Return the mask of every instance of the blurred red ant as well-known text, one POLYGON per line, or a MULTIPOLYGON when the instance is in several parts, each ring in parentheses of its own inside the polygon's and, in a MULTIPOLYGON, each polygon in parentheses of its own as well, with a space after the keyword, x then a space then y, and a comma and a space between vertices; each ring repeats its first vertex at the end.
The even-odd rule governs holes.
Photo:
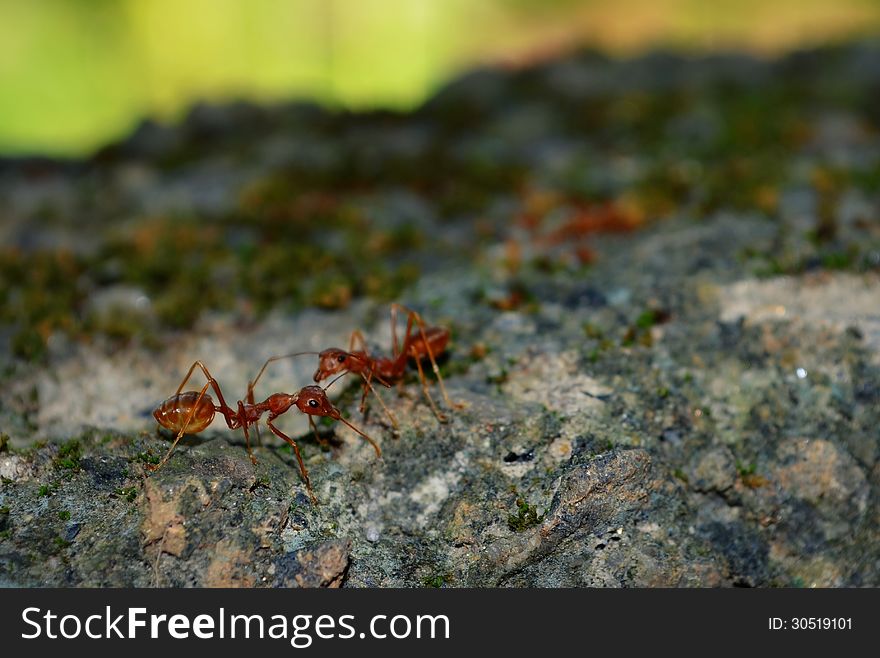
MULTIPOLYGON (((148 467, 155 472, 167 462, 184 433, 198 434, 209 426, 217 412, 222 414, 230 430, 243 429, 247 451, 252 463, 257 463, 250 446, 249 425, 256 425, 263 414, 268 412, 267 425, 272 432, 292 447, 311 500, 317 503, 305 465, 296 442, 276 427, 272 422, 294 406, 307 415, 314 430, 313 416, 327 417, 343 422, 370 443, 376 451, 377 456, 381 457, 381 450, 373 439, 343 418, 327 397, 325 388, 313 385, 305 386, 296 394, 278 393, 272 394, 260 403, 253 402, 253 389, 260 375, 248 387, 248 402, 237 401, 237 411, 227 405, 219 385, 201 361, 195 361, 175 393, 157 406, 152 413, 161 426, 177 433, 173 443, 159 464, 148 467), (201 369, 207 381, 200 391, 181 391, 197 367, 201 369), (210 386, 218 397, 219 405, 206 393, 210 386)), ((269 361, 259 370, 261 375, 269 361)))
MULTIPOLYGON (((319 353, 319 365, 314 375, 314 381, 319 382, 335 374, 357 373, 365 380, 360 409, 363 414, 367 394, 375 391, 371 383, 373 378, 386 386, 390 386, 389 382, 400 380, 403 376, 409 359, 414 359, 424 393, 436 417, 442 422, 447 419, 438 409, 429 391, 421 362, 427 357, 430 361, 445 401, 450 408, 461 408, 449 399, 435 356, 444 353, 450 338, 449 330, 442 327, 428 327, 416 311, 395 303, 391 307, 392 356, 372 356, 368 353, 365 339, 358 329, 351 334, 348 352, 338 348, 330 348, 319 353), (402 347, 397 338, 397 311, 407 312, 407 325, 402 347)), ((396 429, 397 421, 376 395, 396 429)))

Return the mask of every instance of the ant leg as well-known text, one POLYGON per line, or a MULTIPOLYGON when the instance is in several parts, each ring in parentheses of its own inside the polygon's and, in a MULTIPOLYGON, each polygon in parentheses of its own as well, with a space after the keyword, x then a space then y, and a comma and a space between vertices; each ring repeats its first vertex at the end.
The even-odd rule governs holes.
POLYGON ((419 377, 424 393, 435 416, 441 422, 447 422, 447 417, 439 411, 430 393, 421 363, 419 359, 415 359, 419 377))
POLYGON ((175 395, 179 395, 185 385, 192 375, 195 369, 201 362, 196 360, 191 366, 186 375, 181 382, 175 394, 175 395))
POLYGON ((330 447, 329 441, 320 437, 317 427, 311 415, 309 415, 308 418, 311 429, 315 438, 320 445, 326 447, 330 447))
POLYGON ((424 322, 419 314, 414 311, 410 312, 419 326, 419 330, 431 363, 433 371, 436 377, 445 401, 450 408, 459 409, 464 408, 464 405, 452 402, 449 397, 435 357, 427 339, 424 322))
MULTIPOLYGON (((253 465, 257 465, 257 460, 252 451, 250 443, 250 439, 248 427, 249 423, 246 422, 242 424, 243 433, 244 433, 246 444, 246 449, 249 456, 251 460, 253 465)), ((242 412, 242 418, 244 415, 242 412)))
MULTIPOLYGON (((442 377, 437 363, 426 334, 425 325, 420 315, 415 311, 400 305, 395 305, 409 312, 407 327, 407 336, 408 338, 413 320, 417 325, 430 361, 432 365, 432 370, 436 377, 445 401, 450 408, 462 408, 462 405, 454 403, 450 400, 442 377)), ((420 377, 423 377, 422 369, 419 367, 420 377)), ((404 344, 404 349, 406 352, 408 345, 404 344)), ((420 360, 416 357, 417 366, 420 360)))
MULTIPOLYGON (((247 394, 246 396, 248 405, 252 406, 255 404, 253 384, 257 382, 249 382, 247 394)), ((256 429, 255 445, 262 446, 259 423, 254 423, 255 431, 256 429)), ((248 444, 248 450, 252 460, 256 465, 256 462, 250 450, 249 443, 248 444)), ((246 443, 248 442, 247 429, 245 424, 245 433, 246 443)), ((245 417, 240 408, 239 412, 242 417, 245 417)))
POLYGON ((176 394, 180 393, 186 383, 190 378, 196 367, 200 368, 205 376, 209 385, 217 395, 219 403, 219 410, 223 415, 230 429, 235 429, 232 419, 235 417, 235 412, 229 407, 224 398, 218 382, 213 377, 205 365, 200 360, 196 360, 191 366, 188 372, 177 389, 176 394))
POLYGON ((392 352, 392 357, 394 364, 394 370, 400 377, 405 370, 409 357, 408 353, 412 338, 413 326, 413 319, 412 317, 414 312, 399 304, 391 303, 392 352), (396 331, 397 327, 397 309, 401 309, 409 313, 407 325, 402 345, 399 344, 396 331))
POLYGON ((397 304, 393 303, 391 305, 390 314, 392 341, 392 354, 394 359, 397 360, 402 353, 406 352, 407 345, 409 338, 409 326, 405 337, 402 350, 400 349, 397 334, 397 312, 398 308, 405 308, 397 304))
POLYGON ((367 345, 365 339, 363 335, 359 330, 356 330, 351 333, 349 344, 349 352, 354 352, 356 344, 360 346, 360 350, 366 353, 367 351, 367 345))
POLYGON ((292 439, 275 427, 270 418, 266 424, 274 434, 289 444, 293 448, 299 467, 303 479, 313 504, 319 503, 312 490, 308 473, 297 445, 292 439))
POLYGON ((372 375, 372 370, 367 376, 362 373, 362 377, 364 380, 364 384, 361 402, 360 403, 359 410, 361 414, 365 414, 366 404, 366 399, 367 395, 372 389, 371 383, 372 375))
POLYGON ((254 380, 248 383, 248 395, 250 399, 253 399, 253 391, 257 383, 264 373, 269 364, 275 361, 295 356, 297 354, 291 354, 289 355, 273 356, 266 360, 254 380))
POLYGON ((395 430, 399 429, 399 425, 397 420, 393 413, 388 408, 375 389, 368 378, 362 374, 364 378, 364 390, 361 405, 361 413, 364 413, 365 400, 368 392, 372 392, 376 399, 391 422, 392 426, 395 430))
POLYGON ((210 380, 203 386, 195 403, 191 408, 187 416, 183 425, 177 434, 170 448, 160 462, 156 466, 150 465, 147 466, 148 470, 153 471, 157 471, 167 462, 179 441, 185 433, 207 390, 211 384, 210 380))

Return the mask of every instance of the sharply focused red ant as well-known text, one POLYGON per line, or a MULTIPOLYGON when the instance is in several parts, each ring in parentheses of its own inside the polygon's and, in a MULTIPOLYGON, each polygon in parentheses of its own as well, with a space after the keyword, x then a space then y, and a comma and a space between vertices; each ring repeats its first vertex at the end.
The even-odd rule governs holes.
MULTIPOLYGON (((249 425, 256 426, 263 413, 269 413, 266 424, 273 433, 291 446, 296 457, 302 477, 313 502, 317 500, 312 490, 307 470, 296 442, 276 427, 272 422, 294 406, 309 417, 310 424, 314 427, 312 416, 328 417, 343 422, 372 445, 379 457, 382 451, 373 439, 346 420, 328 399, 325 388, 313 385, 305 386, 296 394, 274 393, 258 404, 253 401, 253 388, 260 375, 248 387, 248 402, 237 401, 237 411, 227 405, 219 385, 201 361, 195 361, 175 393, 157 406, 153 413, 159 425, 178 433, 167 453, 157 465, 151 466, 149 470, 157 470, 164 465, 185 433, 196 434, 207 428, 217 412, 222 414, 230 430, 243 429, 247 451, 253 463, 257 463, 250 446, 249 425), (197 367, 201 369, 207 381, 200 391, 181 391, 197 367), (207 392, 212 387, 218 398, 218 405, 207 392)), ((259 370, 261 375, 269 361, 259 370)))
MULTIPOLYGON (((403 376, 409 359, 414 359, 424 393, 436 417, 443 422, 447 419, 438 409, 429 391, 421 361, 428 357, 445 401, 450 408, 459 408, 449 398, 435 357, 445 351, 450 338, 449 330, 442 327, 428 327, 416 311, 396 303, 391 305, 392 356, 375 356, 369 354, 364 336, 357 330, 352 333, 348 351, 337 348, 327 349, 319 353, 319 364, 314 376, 314 381, 319 382, 335 374, 356 373, 362 377, 364 384, 360 410, 364 411, 367 393, 376 391, 372 386, 373 378, 386 386, 390 386, 389 382, 400 380, 403 376), (398 342, 397 329, 397 311, 408 313, 406 331, 402 345, 398 342)), ((397 421, 377 395, 380 402, 396 429, 397 421)))

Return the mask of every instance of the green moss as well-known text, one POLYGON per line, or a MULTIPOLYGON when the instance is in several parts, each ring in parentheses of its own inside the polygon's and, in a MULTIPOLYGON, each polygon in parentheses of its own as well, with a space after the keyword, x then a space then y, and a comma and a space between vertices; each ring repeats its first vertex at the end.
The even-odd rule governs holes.
POLYGON ((155 465, 159 464, 162 459, 158 456, 154 455, 151 450, 146 450, 148 451, 143 451, 136 454, 133 460, 144 464, 155 465))
POLYGON ((736 466, 737 471, 740 477, 747 476, 755 474, 757 467, 754 462, 747 464, 737 461, 736 466))
POLYGON ((263 476, 255 479, 254 483, 250 486, 249 490, 251 493, 255 492, 258 488, 263 488, 270 489, 271 485, 269 478, 265 476, 263 476))
POLYGON ((746 486, 753 489, 762 487, 768 483, 767 479, 761 475, 757 473, 757 465, 753 462, 746 465, 738 461, 736 463, 736 468, 741 481, 746 486))
POLYGON ((478 362, 484 358, 486 351, 472 350, 465 358, 452 358, 452 356, 445 357, 443 361, 439 365, 441 376, 445 378, 467 374, 473 364, 478 362))
POLYGON ((16 250, 0 250, 0 281, 12 283, 0 284, 0 296, 5 301, 0 306, 0 322, 18 327, 11 344, 14 355, 27 360, 40 360, 45 356, 46 340, 55 331, 71 331, 77 328, 76 315, 71 312, 79 308, 85 296, 77 283, 85 268, 82 260, 64 249, 24 254, 16 250))
POLYGON ((638 315, 633 324, 627 327, 621 339, 621 346, 626 347, 638 345, 650 348, 653 344, 653 339, 650 329, 656 325, 665 322, 669 319, 669 313, 663 310, 650 308, 644 310, 638 315))
POLYGON ((11 347, 14 355, 28 361, 39 361, 45 356, 46 350, 46 344, 44 338, 35 328, 27 327, 20 330, 13 336, 11 347))
POLYGON ((114 341, 121 343, 127 343, 137 338, 141 338, 148 344, 152 343, 152 331, 149 318, 143 313, 126 308, 115 308, 102 313, 92 313, 85 318, 83 328, 86 333, 90 333, 103 335, 114 341))
POLYGON ((70 512, 66 510, 61 510, 63 511, 59 511, 58 516, 60 520, 65 521, 69 520, 71 518, 71 514, 70 512))
POLYGON ((651 309, 647 309, 638 316, 635 322, 635 326, 643 330, 649 329, 657 324, 660 316, 657 310, 651 309))
POLYGON ((509 376, 509 372, 506 368, 502 368, 501 370, 494 374, 487 375, 486 379, 487 383, 493 384, 499 387, 508 381, 509 376))
POLYGON ((390 269, 380 264, 375 264, 361 275, 357 275, 361 285, 354 286, 356 293, 366 295, 378 301, 389 301, 397 299, 403 290, 417 281, 420 275, 420 269, 417 264, 411 262, 402 264, 396 268, 390 269))
POLYGON ((316 276, 313 280, 309 290, 305 296, 305 303, 309 306, 330 309, 344 308, 350 303, 354 294, 354 286, 348 278, 338 273, 328 273, 330 274, 316 276))
POLYGON ((753 271, 756 277, 765 278, 787 275, 799 275, 820 266, 830 270, 862 271, 868 267, 862 255, 862 246, 856 243, 843 244, 839 243, 827 244, 827 239, 817 237, 816 231, 810 231, 806 237, 810 244, 807 251, 786 248, 763 252, 752 249, 743 252, 743 258, 754 263, 753 271))
POLYGON ((589 338, 597 340, 601 340, 604 336, 604 333, 602 329, 596 325, 591 323, 585 323, 583 327, 585 335, 589 338))
POLYGON ((673 472, 674 477, 675 477, 687 485, 689 483, 689 479, 685 473, 681 469, 677 468, 673 472))
POLYGON ((634 325, 627 328, 621 339, 621 346, 626 347, 631 347, 636 345, 640 345, 644 347, 651 347, 653 344, 653 339, 650 331, 638 327, 634 325))
POLYGON ((120 342, 138 340, 153 346, 157 330, 190 328, 205 310, 230 310, 237 299, 247 300, 258 314, 282 305, 294 308, 309 304, 336 309, 365 294, 378 300, 394 299, 420 276, 416 257, 401 262, 400 255, 410 255, 426 243, 422 233, 409 224, 385 233, 374 232, 361 211, 339 201, 339 195, 301 194, 300 186, 273 181, 239 212, 209 224, 196 217, 151 217, 108 238, 93 255, 80 256, 59 249, 25 253, 14 250, 0 250, 0 322, 13 326, 11 349, 17 357, 29 360, 44 359, 47 339, 58 330, 76 339, 98 334, 120 342), (145 311, 131 309, 90 310, 84 301, 101 287, 124 284, 142 290, 153 302, 145 311))
POLYGON ((544 515, 538 515, 536 507, 527 503, 523 498, 516 499, 517 513, 509 516, 507 522, 509 529, 515 532, 520 532, 541 523, 544 519, 544 515))
POLYGON ((167 287, 155 299, 154 308, 160 322, 171 329, 185 329, 191 327, 205 309, 210 307, 207 297, 201 292, 208 289, 209 284, 198 285, 188 280, 182 280, 167 287))
POLYGON ((81 450, 81 446, 78 440, 72 439, 60 445, 58 453, 54 461, 56 468, 64 469, 74 471, 79 470, 80 466, 81 450))
POLYGON ((133 486, 131 487, 121 487, 115 488, 111 496, 115 498, 122 499, 130 503, 134 502, 138 494, 138 488, 133 486))
POLYGON ((436 588, 442 588, 446 583, 448 577, 444 575, 439 574, 430 576, 423 578, 422 583, 423 587, 436 588))
POLYGON ((71 546, 71 543, 60 536, 56 536, 53 538, 53 542, 56 547, 61 550, 65 549, 71 546))
POLYGON ((413 224, 406 223, 389 231, 381 232, 374 235, 368 246, 372 252, 378 255, 383 255, 416 250, 423 246, 425 242, 424 233, 413 224))
POLYGON ((53 462, 55 467, 61 471, 61 481, 66 482, 71 480, 81 469, 80 461, 79 458, 65 457, 60 459, 56 458, 53 462))
POLYGON ((54 485, 43 484, 39 486, 38 492, 38 496, 43 497, 49 497, 54 490, 54 485))
POLYGON ((850 251, 845 252, 840 251, 825 254, 822 258, 822 264, 826 269, 843 270, 850 269, 856 261, 857 254, 850 251))
POLYGON ((9 448, 10 437, 4 433, 0 433, 0 453, 4 452, 8 452, 9 448))

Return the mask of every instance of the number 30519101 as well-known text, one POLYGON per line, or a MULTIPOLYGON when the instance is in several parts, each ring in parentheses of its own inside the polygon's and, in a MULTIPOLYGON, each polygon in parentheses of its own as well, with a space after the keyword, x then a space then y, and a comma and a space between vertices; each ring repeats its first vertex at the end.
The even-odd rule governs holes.
POLYGON ((768 628, 771 630, 852 630, 852 618, 806 617, 794 617, 787 619, 776 617, 770 617, 768 620, 768 628))

